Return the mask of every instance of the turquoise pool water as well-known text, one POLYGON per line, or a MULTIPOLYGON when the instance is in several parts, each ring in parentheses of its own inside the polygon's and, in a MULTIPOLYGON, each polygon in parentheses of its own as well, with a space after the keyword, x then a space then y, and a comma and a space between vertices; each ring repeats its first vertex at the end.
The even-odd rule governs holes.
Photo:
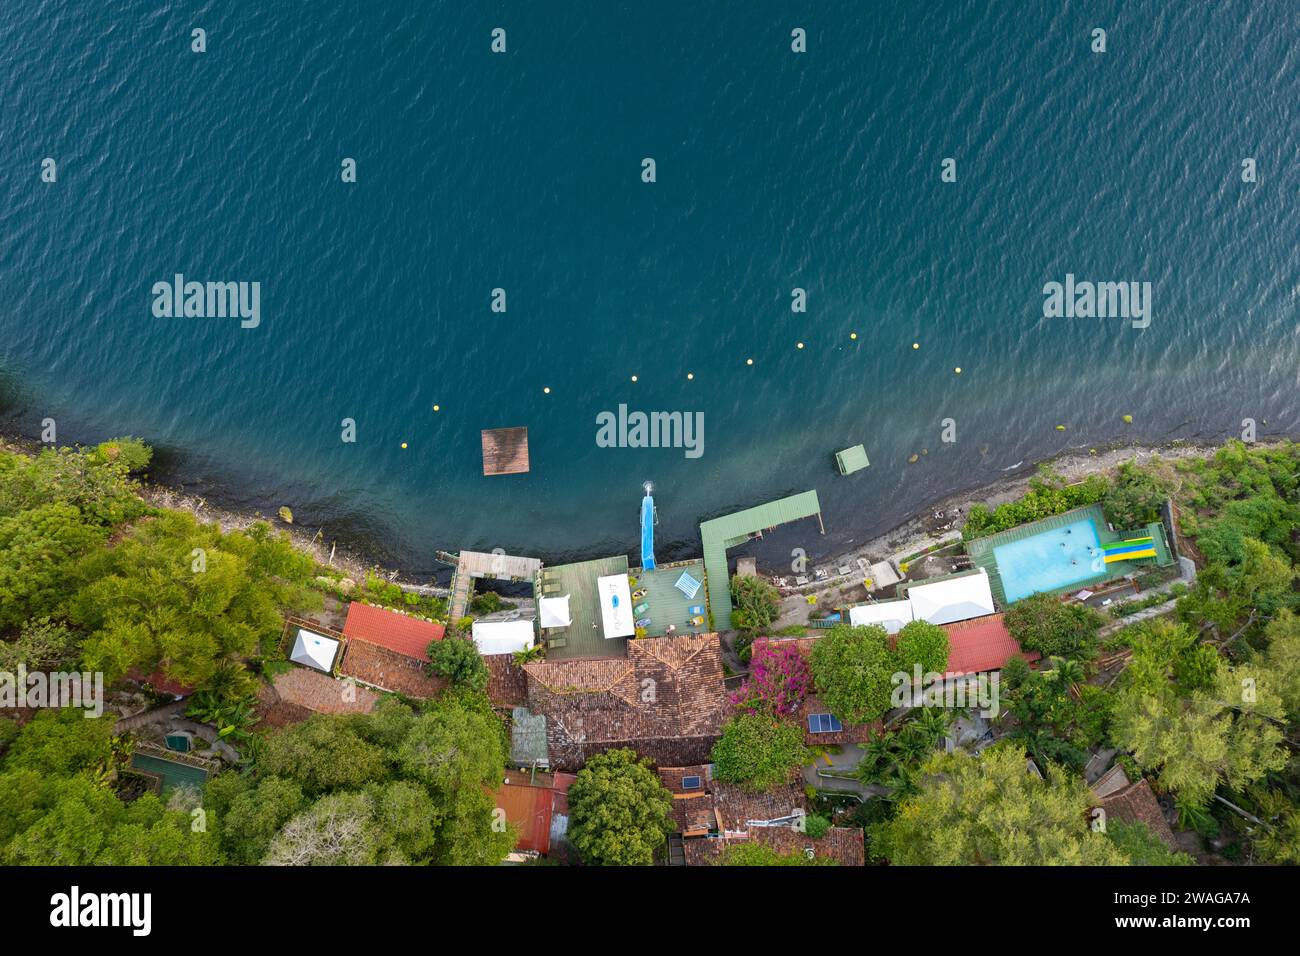
POLYGON ((201 768, 164 759, 148 754, 135 753, 132 757, 132 767, 139 770, 160 775, 162 779, 162 790, 164 794, 177 787, 183 786, 201 790, 206 782, 207 772, 201 768))
POLYGON ((1104 569, 1104 562, 1100 552, 1101 546, 1093 519, 1083 519, 1064 527, 1046 531, 1028 538, 994 548, 993 554, 997 564, 1007 602, 1013 602, 1036 592, 1053 590, 1078 583, 1101 574, 1104 569))

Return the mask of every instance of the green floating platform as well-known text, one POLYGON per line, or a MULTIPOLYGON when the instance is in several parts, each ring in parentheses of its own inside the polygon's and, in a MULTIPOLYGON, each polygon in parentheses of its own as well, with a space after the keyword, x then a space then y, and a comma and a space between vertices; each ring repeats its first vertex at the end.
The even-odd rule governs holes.
POLYGON ((849 475, 869 466, 869 460, 863 444, 859 444, 837 452, 835 456, 837 465, 841 475, 849 475))

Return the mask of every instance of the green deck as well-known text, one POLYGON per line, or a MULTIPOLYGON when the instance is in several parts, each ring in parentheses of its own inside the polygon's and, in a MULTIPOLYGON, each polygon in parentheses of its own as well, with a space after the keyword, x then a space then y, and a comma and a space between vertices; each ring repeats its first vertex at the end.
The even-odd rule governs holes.
POLYGON ((816 491, 811 490, 701 523, 700 528, 707 577, 708 611, 713 615, 712 626, 721 629, 729 628, 732 609, 726 551, 731 548, 742 544, 761 532, 790 522, 813 516, 820 516, 820 507, 816 491))
POLYGON ((627 638, 604 638, 601 611, 596 578, 612 574, 627 573, 629 564, 625 555, 571 564, 545 567, 540 575, 539 597, 569 595, 570 625, 566 628, 548 629, 542 632, 543 641, 561 637, 566 641, 565 647, 549 647, 546 655, 549 660, 601 657, 625 657, 627 638), (552 592, 553 583, 559 587, 552 592))
POLYGON ((634 590, 645 589, 648 594, 640 601, 634 599, 634 606, 644 601, 649 604, 648 610, 636 618, 650 617, 652 623, 647 629, 648 636, 663 636, 667 625, 676 625, 675 634, 704 633, 707 629, 707 600, 705 586, 706 577, 704 563, 698 559, 660 566, 649 572, 634 569, 630 573, 637 581, 634 590), (690 599, 674 585, 684 570, 703 585, 694 598, 690 599), (688 609, 697 605, 706 609, 704 625, 690 624, 688 609))
POLYGON ((1167 545, 1163 523, 1154 521, 1139 530, 1116 532, 1110 530, 1100 505, 1092 504, 990 535, 967 541, 965 545, 973 566, 984 568, 988 574, 991 589, 998 607, 1007 608, 1005 593, 994 555, 995 548, 1051 530, 1065 527, 1084 518, 1092 519, 1102 546, 1140 535, 1151 535, 1157 554, 1155 558, 1132 559, 1107 565, 1101 573, 1048 592, 1060 594, 1097 586, 1107 581, 1126 576, 1133 568, 1169 566, 1174 560, 1167 545))
POLYGON ((848 475, 868 467, 870 463, 863 444, 859 444, 850 448, 842 450, 836 453, 836 461, 841 475, 848 475))

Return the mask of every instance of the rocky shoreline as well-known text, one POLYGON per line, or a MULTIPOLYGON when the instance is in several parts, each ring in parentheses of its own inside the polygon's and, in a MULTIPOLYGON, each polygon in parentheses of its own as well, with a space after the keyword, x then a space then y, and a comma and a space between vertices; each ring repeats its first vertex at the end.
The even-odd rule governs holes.
MULTIPOLYGON (((1195 444, 1178 441, 1159 445, 1125 445, 1109 448, 1066 452, 1024 468, 1017 473, 973 489, 953 493, 925 507, 922 511, 894 528, 820 562, 820 568, 855 563, 859 558, 874 562, 921 551, 960 528, 971 506, 979 503, 991 508, 1023 496, 1041 464, 1046 464, 1068 481, 1079 481, 1092 474, 1111 472, 1125 461, 1159 457, 1167 459, 1210 457, 1223 443, 1195 444)), ((344 541, 326 540, 322 535, 285 521, 277 515, 236 511, 146 479, 141 484, 142 498, 155 507, 187 511, 204 522, 214 522, 224 531, 244 530, 261 520, 288 534, 295 546, 310 554, 316 561, 360 582, 371 572, 408 590, 426 594, 445 594, 447 590, 427 579, 418 580, 381 566, 344 541)), ((5 450, 33 454, 43 446, 33 440, 5 438, 0 443, 5 450)), ((799 590, 804 595, 829 590, 844 582, 829 580, 812 582, 799 590)))

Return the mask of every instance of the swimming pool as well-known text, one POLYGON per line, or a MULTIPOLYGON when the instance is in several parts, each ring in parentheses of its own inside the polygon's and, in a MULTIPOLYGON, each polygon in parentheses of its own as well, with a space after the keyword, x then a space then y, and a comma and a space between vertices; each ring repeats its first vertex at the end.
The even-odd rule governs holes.
POLYGON ((1096 527, 1092 518, 1082 520, 994 548, 993 553, 998 569, 1006 599, 1010 603, 1040 591, 1051 591, 1097 577, 1104 573, 1104 563, 1096 527))
POLYGON ((164 795, 176 787, 186 787, 202 790, 208 776, 207 771, 202 768, 138 752, 132 755, 131 766, 135 769, 159 776, 162 780, 162 791, 164 795))

